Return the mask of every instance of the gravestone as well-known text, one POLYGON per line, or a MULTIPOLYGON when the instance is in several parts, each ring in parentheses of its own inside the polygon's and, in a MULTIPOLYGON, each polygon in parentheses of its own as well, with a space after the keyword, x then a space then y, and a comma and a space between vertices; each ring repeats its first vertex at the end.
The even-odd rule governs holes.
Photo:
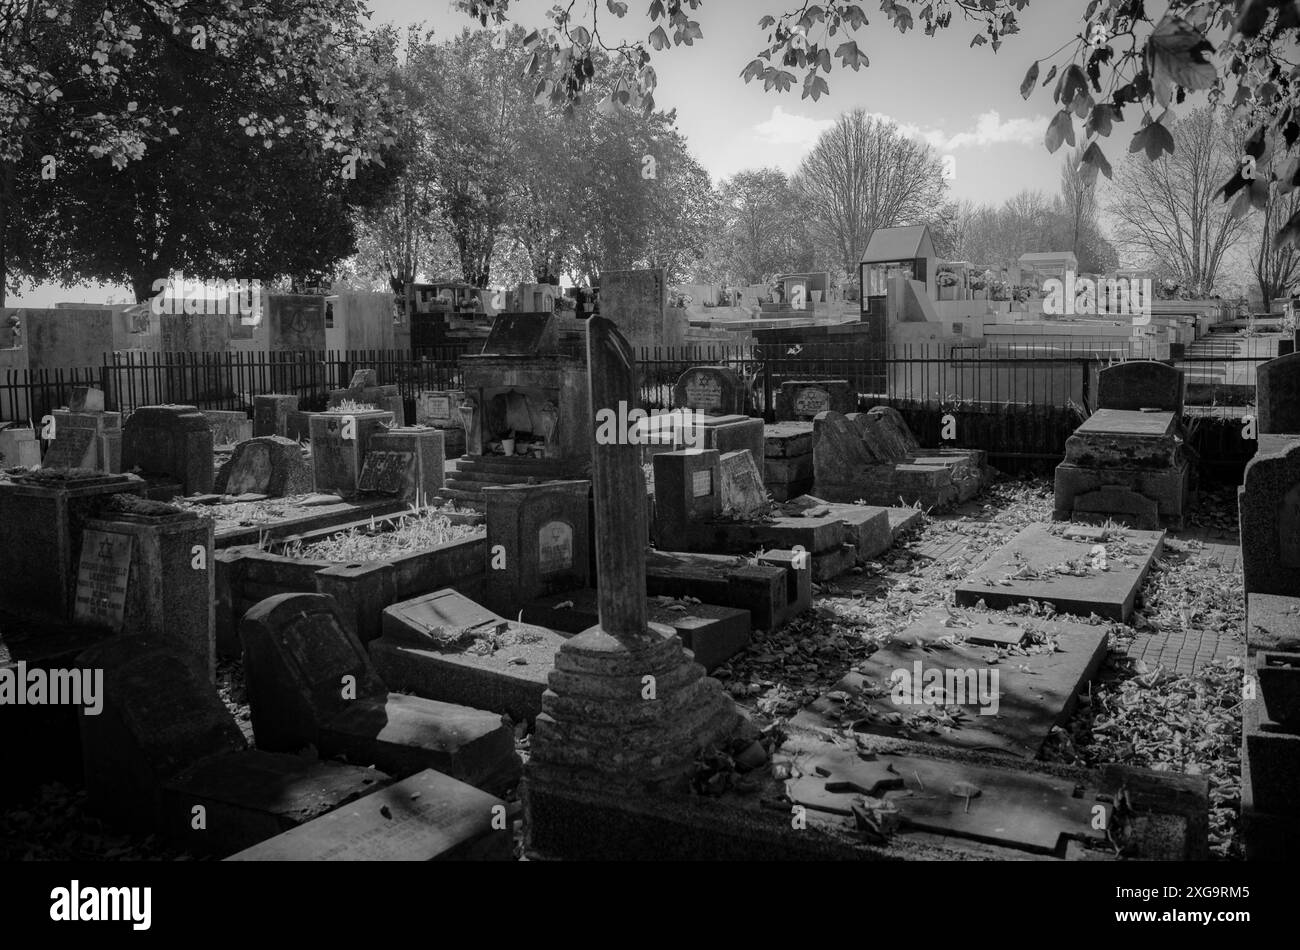
POLYGON ((182 495, 204 494, 212 492, 214 472, 213 435, 203 414, 193 406, 164 405, 138 408, 132 413, 125 426, 123 440, 123 464, 130 469, 137 469, 146 474, 169 476, 180 483, 182 495))
POLYGON ((114 412, 59 409, 53 411, 54 441, 46 451, 43 465, 47 468, 76 468, 114 473, 121 472, 122 425, 120 413, 114 412))
MULTIPOLYGON (((594 444, 592 462, 596 520, 599 627, 566 640, 557 655, 533 738, 525 788, 530 847, 564 849, 563 816, 583 798, 583 787, 616 788, 632 797, 685 791, 697 750, 728 740, 742 724, 733 703, 686 653, 674 631, 649 623, 646 597, 645 506, 629 501, 646 496, 638 445, 594 444), (647 676, 657 686, 653 702, 646 701, 647 676)), ((631 347, 609 320, 595 316, 588 321, 588 366, 592 406, 635 405, 638 381, 631 347)))
POLYGON ((1300 596, 1300 443, 1280 443, 1280 451, 1257 453, 1246 467, 1242 486, 1238 490, 1238 498, 1242 569, 1245 593, 1250 594, 1269 594, 1293 597, 1300 596))
POLYGON ((214 445, 221 446, 235 445, 253 438, 253 423, 243 411, 212 410, 203 410, 203 414, 213 432, 214 445))
POLYGON ((248 699, 258 748, 295 753, 311 744, 325 756, 346 756, 349 761, 371 763, 398 778, 431 767, 482 789, 506 788, 518 775, 519 762, 513 748, 513 733, 498 714, 388 692, 357 638, 347 630, 334 599, 318 594, 280 594, 266 599, 247 612, 240 626, 248 699))
POLYGON ((74 387, 69 405, 69 409, 75 412, 105 412, 105 402, 103 390, 96 386, 80 386, 74 387))
POLYGON ((291 412, 297 412, 300 396, 283 394, 262 394, 254 396, 253 437, 278 436, 285 437, 289 435, 288 417, 291 412))
POLYGON ((74 617, 88 623, 95 621, 125 635, 146 637, 193 657, 211 681, 215 679, 214 546, 214 528, 212 520, 158 502, 110 500, 98 517, 87 520, 79 566, 74 617))
POLYGON ((691 550, 690 527, 693 523, 715 519, 722 512, 722 487, 720 483, 720 455, 715 449, 688 449, 657 454, 653 462, 655 490, 655 520, 654 535, 656 547, 665 551, 691 550))
POLYGON ((405 426, 404 401, 397 385, 378 385, 376 371, 372 369, 361 369, 355 371, 347 389, 330 391, 329 396, 328 408, 336 410, 345 399, 355 403, 374 406, 380 410, 390 412, 396 426, 405 426))
POLYGON ((720 458, 720 473, 722 513, 726 516, 744 520, 754 518, 766 510, 768 504, 761 474, 754 458, 747 450, 725 453, 720 458))
POLYGON ((1300 434, 1300 353, 1293 353, 1261 363, 1257 368, 1257 432, 1264 434, 1300 434))
POLYGON ((5 468, 23 467, 28 468, 41 466, 41 453, 40 444, 33 429, 12 423, 0 423, 0 467, 5 468))
POLYGON ((810 421, 820 412, 830 410, 842 413, 850 413, 856 410, 856 397, 847 380, 787 380, 782 382, 776 394, 775 414, 777 421, 810 421))
POLYGON ((689 409, 712 416, 746 415, 750 407, 750 395, 748 387, 737 372, 729 367, 713 366, 702 366, 689 369, 681 375, 674 387, 673 398, 675 408, 689 409))
POLYGON ((1135 410, 1150 409, 1169 411, 1181 417, 1183 406, 1183 374, 1173 366, 1156 360, 1130 360, 1101 369, 1098 375, 1098 409, 1135 410))
POLYGON ((666 268, 642 270, 616 270, 602 269, 598 300, 600 314, 606 319, 613 321, 627 340, 634 346, 653 346, 672 345, 666 335, 668 292, 666 268))
POLYGON ((319 492, 334 492, 350 497, 357 492, 365 457, 373 436, 392 424, 394 416, 390 411, 371 410, 352 412, 333 411, 310 414, 311 447, 315 489, 319 492))
POLYGON ((465 400, 465 392, 461 390, 442 391, 417 391, 415 408, 417 424, 434 427, 442 431, 444 438, 444 454, 448 457, 459 457, 465 453, 466 445, 464 422, 460 409, 465 400))
POLYGON ((92 810, 132 828, 150 829, 156 824, 164 781, 206 756, 245 749, 245 741, 231 713, 190 658, 146 637, 117 637, 82 652, 78 662, 82 669, 103 672, 102 710, 94 716, 83 711, 80 718, 86 790, 92 810))
POLYGON ((303 455, 301 446, 295 441, 279 436, 263 436, 243 441, 237 445, 231 460, 225 488, 226 493, 235 496, 251 493, 280 497, 309 493, 314 488, 311 467, 303 455))
POLYGON ((554 593, 586 587, 590 579, 588 481, 581 480, 547 482, 537 485, 487 486, 483 491, 486 507, 488 563, 486 605, 504 616, 514 617, 531 600, 554 593))
POLYGON ((88 520, 100 515, 111 496, 120 493, 143 494, 144 483, 134 475, 97 475, 89 473, 74 478, 54 477, 45 469, 28 476, 20 476, 9 482, 0 482, 0 602, 7 610, 69 621, 73 619, 82 536, 88 520))
POLYGON ((399 500, 422 503, 434 497, 443 487, 445 478, 444 433, 439 429, 423 427, 400 427, 377 432, 371 439, 358 483, 358 491, 396 495, 399 500))
POLYGON ((504 814, 505 803, 479 790, 433 770, 428 769, 230 857, 229 861, 367 861, 510 860, 512 847, 512 834, 493 820, 496 814, 504 814))

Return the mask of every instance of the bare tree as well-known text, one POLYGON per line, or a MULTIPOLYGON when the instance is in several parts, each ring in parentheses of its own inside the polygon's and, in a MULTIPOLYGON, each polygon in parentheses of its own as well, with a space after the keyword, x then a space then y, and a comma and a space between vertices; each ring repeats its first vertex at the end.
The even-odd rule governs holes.
POLYGON ((840 262, 851 282, 857 280, 858 266, 872 232, 877 228, 909 224, 926 219, 941 202, 946 189, 940 157, 927 145, 904 137, 892 123, 876 120, 860 108, 841 115, 834 126, 823 133, 798 170, 792 184, 799 206, 815 235, 840 262))
POLYGON ((1244 233, 1245 220, 1234 216, 1218 194, 1221 184, 1234 174, 1240 153, 1232 132, 1210 108, 1197 108, 1173 125, 1174 151, 1150 162, 1140 155, 1130 156, 1116 172, 1113 198, 1107 209, 1115 217, 1119 241, 1154 264, 1168 266, 1193 293, 1208 294, 1213 290, 1225 255, 1244 233))
POLYGON ((1251 263, 1252 271, 1260 290, 1266 309, 1273 298, 1284 296, 1300 278, 1300 249, 1293 245, 1281 245, 1278 241, 1278 229, 1289 219, 1300 213, 1300 189, 1295 189, 1283 196, 1274 188, 1269 190, 1269 195, 1260 224, 1259 244, 1251 263))

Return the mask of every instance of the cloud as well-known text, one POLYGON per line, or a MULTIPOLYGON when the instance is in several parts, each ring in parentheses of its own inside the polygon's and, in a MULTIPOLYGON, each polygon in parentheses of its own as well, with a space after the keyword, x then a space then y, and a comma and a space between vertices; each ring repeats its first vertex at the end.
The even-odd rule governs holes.
POLYGON ((926 143, 940 152, 950 152, 958 149, 1003 144, 1034 145, 1042 141, 1047 122, 1046 117, 1040 116, 1003 120, 997 111, 991 110, 978 116, 973 130, 960 132, 950 135, 938 128, 924 128, 916 124, 901 122, 887 115, 872 113, 875 118, 895 123, 902 134, 926 143))
POLYGON ((835 119, 820 120, 785 112, 779 105, 774 107, 771 118, 754 126, 754 130, 760 140, 770 144, 781 145, 798 145, 803 144, 810 148, 814 145, 820 134, 835 125, 835 119))

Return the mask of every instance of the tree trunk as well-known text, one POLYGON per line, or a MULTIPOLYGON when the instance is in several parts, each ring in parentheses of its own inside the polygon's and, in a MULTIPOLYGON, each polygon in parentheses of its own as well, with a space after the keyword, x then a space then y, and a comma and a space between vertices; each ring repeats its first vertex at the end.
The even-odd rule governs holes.
POLYGON ((133 293, 137 303, 144 303, 158 293, 153 288, 157 280, 168 280, 166 275, 159 277, 151 273, 133 275, 131 279, 133 293))
POLYGON ((14 185, 13 164, 5 161, 0 167, 0 308, 6 307, 7 273, 7 237, 14 185))

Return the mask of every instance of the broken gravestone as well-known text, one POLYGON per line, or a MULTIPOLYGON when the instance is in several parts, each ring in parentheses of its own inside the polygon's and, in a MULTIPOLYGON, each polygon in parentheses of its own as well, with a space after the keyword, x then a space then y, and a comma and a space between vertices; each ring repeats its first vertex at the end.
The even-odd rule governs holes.
POLYGON ((264 436, 251 439, 238 444, 232 457, 225 487, 226 494, 237 495, 254 493, 276 498, 307 493, 313 490, 312 468, 304 458, 301 446, 295 441, 279 436, 264 436))

